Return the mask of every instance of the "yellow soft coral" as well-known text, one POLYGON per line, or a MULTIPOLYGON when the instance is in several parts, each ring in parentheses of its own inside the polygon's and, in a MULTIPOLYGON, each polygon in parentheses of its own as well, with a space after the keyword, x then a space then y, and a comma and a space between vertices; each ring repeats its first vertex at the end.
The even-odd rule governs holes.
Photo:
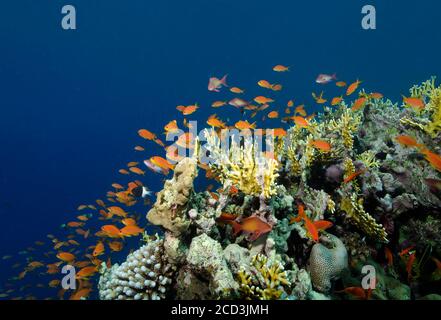
POLYGON ((279 299, 283 293, 283 286, 289 287, 290 284, 283 266, 279 260, 270 260, 265 256, 261 254, 256 254, 251 261, 250 271, 248 271, 243 268, 238 272, 238 279, 240 286, 240 291, 243 298, 248 299, 253 299, 268 300, 279 299))
POLYGON ((358 199, 356 194, 352 194, 351 198, 343 197, 340 203, 340 208, 352 222, 366 234, 372 238, 387 243, 387 234, 385 230, 382 225, 378 224, 372 216, 364 210, 362 198, 358 199))
POLYGON ((210 167, 219 178, 225 189, 233 185, 245 194, 267 198, 276 193, 276 180, 278 176, 278 161, 271 157, 265 156, 261 153, 257 154, 252 139, 246 138, 239 144, 233 139, 228 150, 222 148, 221 143, 214 132, 206 131, 205 136, 207 140, 206 148, 210 151, 210 156, 212 160, 210 167))

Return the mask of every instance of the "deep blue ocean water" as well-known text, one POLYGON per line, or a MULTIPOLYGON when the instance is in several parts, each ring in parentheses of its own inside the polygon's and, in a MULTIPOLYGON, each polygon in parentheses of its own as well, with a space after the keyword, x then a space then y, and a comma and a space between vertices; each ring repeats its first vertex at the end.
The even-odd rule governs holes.
MULTIPOLYGON (((339 78, 351 82, 360 77, 366 90, 377 91, 398 101, 409 87, 441 72, 441 45, 438 34, 441 2, 435 0, 405 1, 386 0, 308 1, 235 1, 231 0, 147 1, 143 0, 117 1, 49 1, 15 0, 2 2, 0 13, 0 212, 2 226, 0 234, 0 256, 14 254, 59 229, 60 225, 75 216, 78 204, 92 202, 103 195, 118 178, 117 170, 125 166, 128 161, 137 160, 133 147, 140 142, 136 133, 141 127, 160 133, 169 120, 179 118, 175 106, 199 102, 201 108, 193 117, 203 120, 212 113, 211 102, 219 97, 207 91, 208 77, 229 74, 229 83, 245 88, 250 95, 257 92, 256 81, 265 79, 284 83, 285 89, 283 95, 299 102, 312 103, 311 92, 324 89, 332 96, 332 90, 315 84, 314 80, 319 73, 337 73, 339 78), (372 3, 377 8, 377 30, 366 31, 361 28, 361 6, 372 3), (73 4, 77 10, 77 30, 66 31, 61 28, 61 6, 73 4), (270 70, 276 63, 291 66, 291 72, 277 75, 270 70)), ((161 179, 149 172, 143 180, 154 191, 161 189, 161 179)), ((214 110, 223 118, 236 117, 238 113, 230 108, 214 110)), ((9 276, 8 261, 0 261, 1 278, 9 276)), ((152 155, 161 149, 150 144, 152 155)))

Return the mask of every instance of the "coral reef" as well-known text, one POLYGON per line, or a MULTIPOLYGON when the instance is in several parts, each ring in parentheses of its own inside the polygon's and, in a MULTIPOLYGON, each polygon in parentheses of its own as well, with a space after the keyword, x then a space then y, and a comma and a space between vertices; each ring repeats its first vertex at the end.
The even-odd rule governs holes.
POLYGON ((286 122, 293 122, 288 130, 271 136, 271 148, 263 153, 252 140, 266 134, 245 130, 226 136, 222 130, 204 130, 205 144, 198 140, 193 158, 184 158, 175 166, 173 178, 166 181, 147 217, 152 224, 162 227, 164 235, 131 254, 122 265, 104 269, 100 282, 100 294, 103 299, 156 298, 172 297, 182 299, 360 299, 346 288, 361 287, 363 266, 370 265, 375 267, 377 277, 376 286, 365 298, 386 299, 436 298, 440 292, 430 292, 428 283, 433 283, 436 266, 432 262, 441 256, 441 220, 440 171, 432 157, 441 154, 441 90, 433 79, 410 89, 411 98, 417 101, 418 108, 396 104, 379 96, 360 91, 358 99, 352 103, 342 101, 333 108, 325 107, 323 112, 299 123, 297 117, 286 117, 286 122), (199 170, 204 170, 214 184, 200 192, 193 182, 199 170))

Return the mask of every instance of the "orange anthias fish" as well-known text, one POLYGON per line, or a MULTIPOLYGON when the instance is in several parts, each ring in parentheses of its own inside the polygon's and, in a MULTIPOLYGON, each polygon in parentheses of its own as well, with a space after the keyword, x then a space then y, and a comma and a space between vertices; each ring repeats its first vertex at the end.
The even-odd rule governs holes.
POLYGON ((406 106, 409 106, 418 111, 420 111, 424 109, 425 107, 425 103, 422 99, 413 97, 404 97, 403 95, 403 101, 406 106))
POLYGON ((412 137, 407 135, 400 135, 395 138, 395 139, 400 145, 408 147, 421 147, 422 145, 417 142, 415 138, 412 137))
POLYGON ((267 104, 275 101, 273 99, 262 96, 258 96, 254 98, 254 101, 257 103, 262 105, 267 104))
POLYGON ((174 168, 174 166, 165 159, 159 156, 153 156, 155 157, 151 157, 150 160, 153 164, 163 169, 168 170, 173 170, 174 168))
POLYGON ((274 91, 281 91, 283 87, 281 84, 275 84, 273 85, 272 85, 271 89, 274 91))
POLYGON ((275 119, 279 117, 279 113, 276 111, 271 111, 268 115, 267 114, 268 118, 273 119, 275 119))
POLYGON ((427 150, 422 150, 421 153, 425 155, 426 160, 432 165, 432 167, 439 171, 441 171, 441 156, 426 149, 427 150))
POLYGON ((120 232, 122 236, 127 237, 136 236, 144 232, 144 229, 137 227, 139 226, 133 225, 128 225, 130 226, 126 226, 121 229, 120 232))
POLYGON ((308 218, 305 216, 304 218, 306 230, 307 230, 309 235, 314 242, 318 242, 319 238, 319 235, 318 230, 314 223, 308 218))
POLYGON ((321 150, 319 151, 327 152, 331 151, 331 145, 327 141, 321 140, 313 140, 309 143, 311 143, 311 145, 315 147, 315 148, 321 150))
POLYGON ((228 103, 225 101, 217 101, 213 102, 211 106, 214 108, 218 108, 226 105, 228 103))
POLYGON ((277 65, 273 67, 273 71, 278 72, 285 72, 289 71, 289 67, 287 67, 283 65, 277 65))
POLYGON ((232 87, 231 89, 230 87, 230 91, 233 93, 240 94, 244 93, 244 90, 240 88, 236 87, 232 87))
POLYGON ((177 124, 177 120, 172 120, 164 126, 164 129, 166 133, 174 133, 179 131, 178 125, 177 124))
POLYGON ((113 241, 108 243, 109 247, 112 251, 117 252, 121 251, 123 248, 123 243, 121 243, 123 242, 113 241))
POLYGON ((103 254, 105 250, 104 244, 101 241, 97 243, 92 254, 95 257, 99 256, 103 254))
POLYGON ((337 83, 336 81, 336 86, 339 87, 345 87, 347 85, 346 82, 342 81, 338 81, 337 83))
POLYGON ((364 107, 366 105, 367 99, 366 97, 363 97, 356 99, 352 107, 353 112, 354 111, 357 111, 364 107))
POLYGON ((59 259, 63 261, 68 263, 74 260, 76 256, 71 253, 67 252, 60 252, 55 256, 59 259))
POLYGON ((108 211, 111 216, 115 215, 121 217, 125 218, 127 216, 127 212, 125 212, 125 210, 120 207, 116 206, 112 206, 107 208, 108 211))
POLYGON ((117 238, 121 237, 121 235, 120 231, 116 226, 112 225, 105 225, 101 227, 101 229, 104 233, 107 236, 113 238, 117 238))
POLYGON ((144 171, 141 169, 137 167, 130 167, 129 170, 130 171, 133 173, 140 175, 145 175, 145 171, 144 171))
POLYGON ((360 170, 351 174, 346 178, 344 179, 343 183, 347 184, 348 183, 352 181, 357 177, 363 174, 368 170, 366 169, 362 169, 364 170, 360 170))
POLYGON ((299 204, 298 207, 298 216, 296 217, 291 218, 290 222, 289 222, 290 224, 294 223, 298 223, 299 222, 306 217, 304 210, 304 206, 301 204, 299 204))
POLYGON ((145 148, 141 146, 136 146, 135 145, 134 150, 142 152, 143 151, 145 151, 145 148))
POLYGON ((299 116, 296 116, 292 117, 292 118, 297 126, 302 127, 300 128, 305 128, 309 126, 309 125, 308 121, 304 118, 299 116))
POLYGON ((260 80, 259 82, 258 80, 258 85, 261 87, 268 89, 272 89, 272 84, 271 84, 266 80, 260 80))
POLYGON ((346 94, 348 96, 352 94, 357 90, 359 86, 362 82, 358 80, 356 81, 350 85, 349 86, 347 89, 346 94))
POLYGON ((215 113, 208 118, 207 123, 209 125, 216 128, 225 128, 225 123, 220 120, 215 113))
POLYGON ((343 96, 339 96, 341 97, 334 97, 331 102, 331 105, 334 106, 338 105, 342 102, 343 98, 343 96))
POLYGON ((236 121, 235 128, 236 128, 240 130, 253 129, 255 129, 256 125, 256 123, 250 124, 246 119, 245 121, 241 120, 237 122, 236 121))
POLYGON ((156 137, 157 136, 148 130, 144 129, 140 129, 138 132, 139 136, 147 140, 154 140, 156 137))
POLYGON ((260 218, 256 216, 252 216, 242 220, 240 223, 233 221, 230 224, 232 225, 234 234, 235 235, 242 231, 251 234, 249 241, 254 241, 264 234, 268 233, 272 230, 272 226, 265 222, 260 218))
POLYGON ((87 266, 81 269, 76 273, 76 277, 77 279, 81 279, 88 278, 94 275, 98 270, 96 266, 87 266))
POLYGON ((375 100, 381 99, 383 98, 383 94, 376 92, 369 94, 369 97, 372 99, 377 99, 375 100))
POLYGON ((294 101, 293 100, 289 100, 287 103, 287 107, 293 107, 294 105, 294 101))

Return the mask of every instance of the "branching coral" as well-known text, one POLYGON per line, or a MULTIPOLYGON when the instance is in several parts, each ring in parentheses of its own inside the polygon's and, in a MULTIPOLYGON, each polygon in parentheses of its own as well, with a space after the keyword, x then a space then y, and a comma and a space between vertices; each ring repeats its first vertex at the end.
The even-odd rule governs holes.
POLYGON ((257 254, 252 259, 250 269, 249 271, 244 268, 240 269, 237 276, 240 287, 242 298, 249 299, 271 300, 280 298, 284 292, 284 287, 289 287, 290 285, 287 275, 281 262, 277 259, 273 260, 268 259, 267 257, 261 254, 257 254))
POLYGON ((340 204, 340 208, 352 222, 366 234, 371 237, 379 241, 388 242, 387 238, 387 234, 383 226, 377 223, 374 218, 370 215, 364 210, 362 198, 358 199, 356 194, 352 194, 351 198, 343 197, 340 204))
POLYGON ((208 144, 205 147, 210 153, 211 162, 210 167, 213 171, 220 179, 225 189, 233 185, 246 194, 256 196, 262 196, 267 198, 276 193, 276 178, 279 176, 278 171, 279 162, 273 158, 264 156, 263 154, 255 152, 255 146, 252 139, 245 138, 242 142, 236 142, 234 138, 229 149, 223 149, 221 145, 221 141, 214 132, 206 130, 205 135, 208 144))
POLYGON ((128 256, 126 261, 119 266, 118 264, 113 265, 109 270, 103 265, 102 275, 99 282, 99 290, 100 298, 106 300, 153 300, 164 299, 172 282, 174 271, 174 266, 167 261, 167 257, 164 253, 163 243, 163 239, 158 239, 152 240, 128 256))
POLYGON ((332 119, 329 124, 329 129, 336 132, 340 134, 343 141, 343 146, 348 149, 352 151, 354 140, 354 135, 358 130, 359 126, 361 122, 361 116, 353 113, 350 109, 344 107, 342 114, 338 120, 332 119))

